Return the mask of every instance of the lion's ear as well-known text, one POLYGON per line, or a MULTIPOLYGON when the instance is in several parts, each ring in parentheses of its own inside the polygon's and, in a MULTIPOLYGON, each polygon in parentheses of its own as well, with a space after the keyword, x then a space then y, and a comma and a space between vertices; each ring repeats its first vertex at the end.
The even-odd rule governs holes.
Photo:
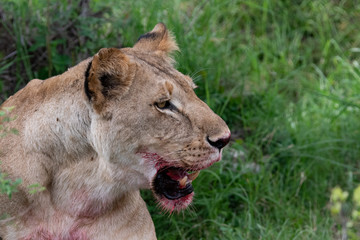
POLYGON ((115 48, 103 48, 95 55, 89 64, 85 74, 85 92, 88 98, 97 112, 100 113, 104 106, 104 105, 109 98, 119 97, 125 93, 129 88, 132 82, 132 80, 135 74, 135 64, 131 62, 127 56, 120 50, 115 48))
POLYGON ((134 45, 133 49, 140 50, 146 52, 153 52, 157 54, 165 55, 169 56, 172 52, 179 49, 173 36, 167 29, 165 25, 162 23, 158 23, 151 32, 145 34, 139 37, 138 42, 134 45))

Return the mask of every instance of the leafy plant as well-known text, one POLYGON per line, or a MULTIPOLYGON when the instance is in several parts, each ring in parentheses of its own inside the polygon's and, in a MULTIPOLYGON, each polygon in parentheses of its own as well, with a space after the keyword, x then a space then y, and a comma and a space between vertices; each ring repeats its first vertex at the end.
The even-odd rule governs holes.
POLYGON ((338 186, 332 189, 330 199, 330 209, 331 213, 335 220, 338 226, 338 234, 339 238, 344 239, 356 240, 360 238, 360 185, 353 190, 352 195, 352 201, 350 201, 349 196, 349 192, 343 190, 338 186))
POLYGON ((22 180, 21 179, 17 179, 14 181, 11 180, 7 178, 7 174, 5 173, 0 172, 0 193, 8 195, 9 198, 11 198, 13 193, 16 192, 17 192, 17 187, 21 184, 22 180))
POLYGON ((33 194, 44 191, 45 189, 46 191, 46 188, 37 183, 33 184, 32 184, 28 186, 29 190, 29 193, 32 194, 33 194))
MULTIPOLYGON (((13 193, 17 191, 17 187, 22 183, 21 179, 17 179, 13 181, 8 178, 6 173, 4 173, 0 172, 0 193, 8 195, 9 198, 11 198, 13 193)), ((18 134, 17 130, 13 128, 10 129, 3 125, 4 122, 8 122, 14 120, 14 118, 9 115, 9 114, 13 108, 14 107, 6 107, 0 110, 0 116, 1 120, 0 125, 0 137, 4 137, 9 133, 18 134)), ((1 161, 0 163, 0 168, 1 166, 1 161)))
POLYGON ((14 128, 10 128, 10 129, 2 123, 9 122, 15 119, 15 117, 13 117, 9 116, 9 114, 14 107, 4 107, 4 108, 0 110, 0 116, 1 120, 0 125, 0 137, 5 137, 8 133, 17 134, 18 134, 18 130, 14 128))

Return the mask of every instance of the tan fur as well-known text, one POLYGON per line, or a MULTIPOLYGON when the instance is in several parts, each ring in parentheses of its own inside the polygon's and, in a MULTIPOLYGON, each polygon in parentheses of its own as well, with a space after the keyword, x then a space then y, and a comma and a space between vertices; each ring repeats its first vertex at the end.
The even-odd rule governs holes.
POLYGON ((151 183, 156 173, 156 163, 145 159, 142 152, 158 153, 169 163, 186 168, 202 168, 219 159, 221 153, 207 142, 207 137, 212 141, 229 136, 230 132, 224 121, 210 110, 208 106, 195 95, 191 79, 174 69, 169 54, 178 48, 173 38, 163 24, 158 24, 147 37, 141 38, 133 48, 115 49, 101 49, 95 56, 84 61, 60 75, 44 80, 33 80, 25 87, 7 100, 1 107, 15 106, 11 114, 17 119, 8 123, 6 127, 15 128, 19 131, 19 135, 10 135, 0 139, 0 170, 7 172, 12 179, 21 178, 23 182, 10 201, 5 195, 0 195, 0 216, 5 212, 13 217, 0 222, 0 237, 4 240, 27 239, 40 240, 61 239, 74 240, 92 239, 99 240, 122 239, 156 239, 153 223, 145 204, 139 194, 139 188, 151 188, 151 183), (156 107, 156 103, 171 100, 177 111, 164 110, 156 107), (31 195, 27 186, 35 183, 44 186, 47 190, 31 195))
POLYGON ((167 30, 165 24, 160 23, 155 26, 153 30, 146 34, 151 38, 150 42, 148 38, 141 38, 146 35, 141 36, 139 40, 133 47, 134 50, 139 50, 143 52, 146 52, 160 56, 165 60, 169 62, 169 63, 173 63, 173 59, 168 55, 173 52, 179 50, 179 49, 175 41, 172 33, 167 30))

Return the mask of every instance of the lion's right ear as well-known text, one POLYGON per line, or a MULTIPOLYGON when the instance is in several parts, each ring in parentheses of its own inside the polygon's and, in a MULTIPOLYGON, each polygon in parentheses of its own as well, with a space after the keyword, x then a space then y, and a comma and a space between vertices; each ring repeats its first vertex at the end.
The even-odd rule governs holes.
POLYGON ((101 113, 105 106, 107 101, 111 98, 119 98, 129 89, 135 74, 135 70, 136 66, 129 59, 121 50, 114 48, 103 48, 94 56, 85 73, 85 81, 84 86, 85 94, 92 104, 97 113, 101 113))
POLYGON ((166 27, 163 23, 158 23, 152 31, 140 36, 137 42, 133 48, 144 52, 151 52, 155 54, 159 55, 172 62, 171 53, 175 51, 179 50, 176 42, 174 37, 170 31, 166 27))

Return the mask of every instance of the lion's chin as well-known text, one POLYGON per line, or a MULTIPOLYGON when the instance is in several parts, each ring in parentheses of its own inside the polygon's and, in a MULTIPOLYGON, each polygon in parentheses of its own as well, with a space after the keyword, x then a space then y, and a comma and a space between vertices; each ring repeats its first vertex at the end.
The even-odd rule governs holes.
POLYGON ((161 197, 156 195, 156 198, 158 202, 159 207, 164 211, 170 213, 170 214, 174 212, 179 212, 182 210, 186 209, 191 203, 193 199, 194 193, 194 192, 191 193, 178 199, 172 200, 168 199, 165 197, 161 197))

